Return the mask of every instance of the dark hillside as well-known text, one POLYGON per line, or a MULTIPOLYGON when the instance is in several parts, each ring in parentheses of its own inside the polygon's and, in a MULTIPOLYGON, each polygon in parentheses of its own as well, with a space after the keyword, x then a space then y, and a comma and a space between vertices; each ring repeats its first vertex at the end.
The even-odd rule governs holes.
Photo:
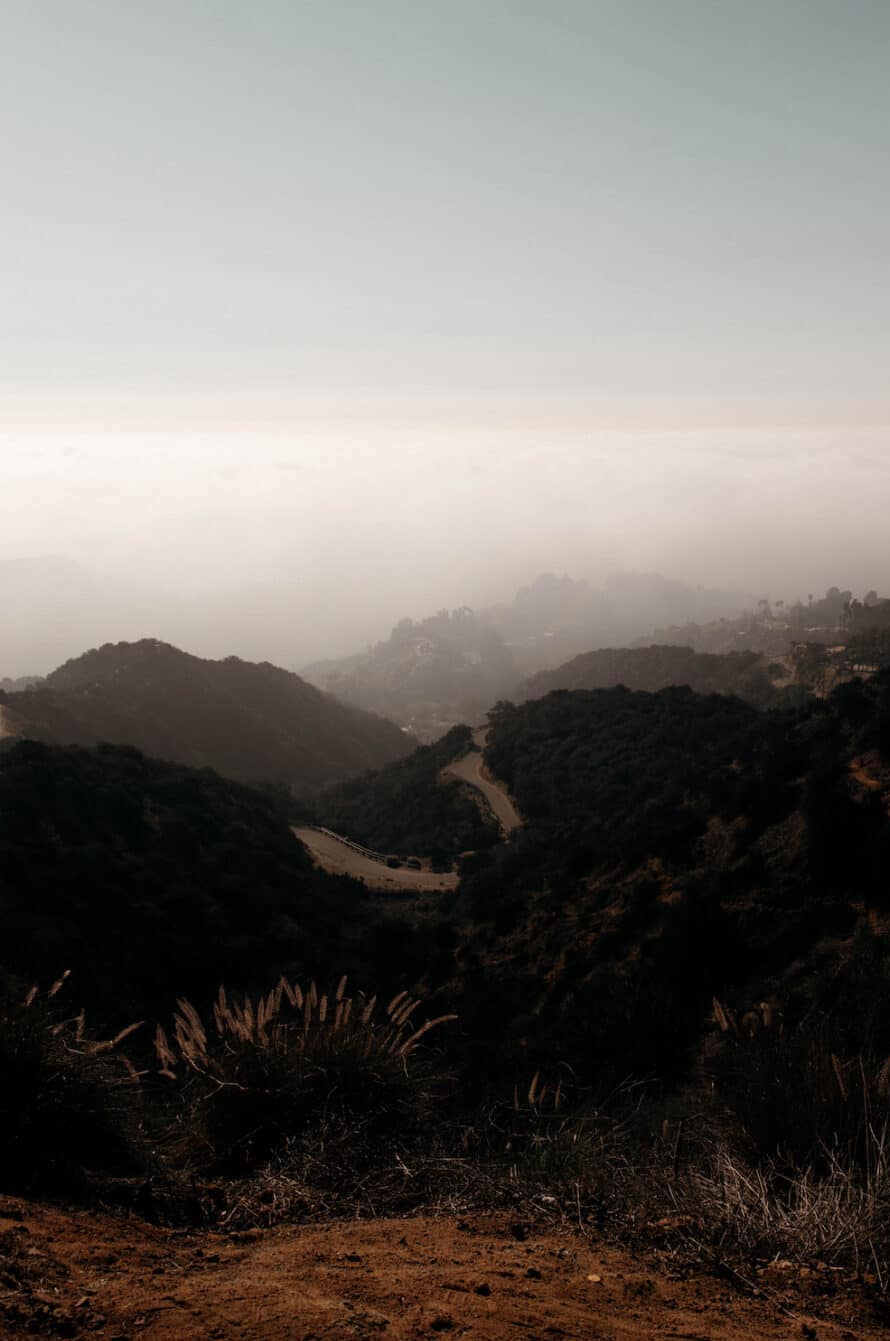
MULTIPOLYGON (((85 1005, 116 1022, 163 1012, 181 992, 203 999, 224 979, 235 991, 264 986, 285 968, 295 975, 351 973, 362 985, 432 989, 461 1018, 451 1040, 467 1089, 506 1086, 563 1061, 585 1085, 631 1075, 681 1079, 700 1059, 715 995, 742 1015, 764 1002, 790 1023, 814 1012, 832 1017, 836 1034, 869 1032, 882 1056, 890 1054, 890 904, 885 880, 890 854, 890 671, 792 711, 762 713, 738 699, 673 687, 653 695, 622 689, 557 692, 517 707, 503 703, 492 711, 487 762, 510 787, 528 823, 504 844, 474 829, 459 891, 423 901, 393 900, 314 870, 273 796, 116 747, 60 749, 26 741, 0 752, 0 909, 5 933, 0 965, 45 983, 62 968, 74 969, 85 1005)), ((465 841, 480 818, 459 788, 439 784, 440 766, 467 744, 460 729, 438 745, 324 796, 324 817, 386 849, 402 843, 427 856, 429 841, 465 841)))
POLYGON ((890 754, 890 676, 844 685, 830 699, 794 712, 762 714, 738 700, 672 689, 652 695, 616 690, 557 692, 519 707, 502 704, 491 714, 487 762, 510 787, 529 824, 508 844, 469 863, 454 908, 462 929, 458 978, 472 1035, 477 1018, 502 1039, 501 1057, 525 1058, 528 1071, 561 1055, 588 1077, 675 1073, 690 1065, 716 994, 746 1008, 767 1000, 793 1020, 814 1009, 833 1013, 842 1027, 865 1028, 867 1014, 890 1052, 887 1008, 890 1004, 890 910, 885 875, 890 854, 887 802, 890 754))
POLYGON ((317 798, 317 812, 323 824, 377 850, 408 855, 453 857, 464 851, 492 846, 498 840, 498 830, 465 788, 455 780, 443 781, 440 776, 443 768, 471 748, 471 728, 457 725, 434 744, 420 747, 409 756, 373 773, 337 785, 317 798))
POLYGON ((205 999, 223 982, 240 991, 266 987, 283 971, 302 977, 358 971, 363 985, 375 987, 375 963, 384 967, 384 985, 397 987, 405 973, 404 936, 394 923, 390 953, 381 896, 373 897, 358 883, 316 871, 273 797, 215 775, 147 758, 134 749, 109 746, 88 749, 21 742, 0 752, 0 916, 3 928, 0 968, 45 985, 66 968, 73 971, 72 997, 102 1020, 120 1023, 168 1011, 179 994, 205 999))
POLYGON ((92 745, 100 741, 133 745, 152 755, 197 767, 211 767, 228 776, 248 781, 277 781, 296 787, 318 787, 408 754, 414 742, 390 722, 339 702, 295 675, 267 663, 255 664, 232 657, 221 661, 203 660, 152 639, 134 643, 109 644, 66 663, 47 678, 43 687, 6 700, 7 723, 18 735, 60 744, 92 745))
POLYGON ((715 654, 695 652, 692 648, 673 645, 654 645, 649 647, 602 649, 584 653, 553 670, 541 672, 528 680, 524 687, 524 697, 537 698, 557 689, 597 689, 622 685, 629 689, 653 692, 675 685, 686 685, 700 693, 734 694, 759 705, 767 704, 775 694, 766 659, 756 652, 746 651, 715 654))

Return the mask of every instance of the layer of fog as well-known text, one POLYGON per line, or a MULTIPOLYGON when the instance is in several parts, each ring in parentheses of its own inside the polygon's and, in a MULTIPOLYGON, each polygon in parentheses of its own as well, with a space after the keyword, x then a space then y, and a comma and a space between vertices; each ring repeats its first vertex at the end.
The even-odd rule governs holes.
POLYGON ((0 436, 0 599, 4 609, 0 675, 39 673, 97 643, 155 635, 206 656, 235 654, 297 667, 317 658, 352 652, 385 635, 396 620, 466 603, 479 608, 506 599, 542 571, 566 572, 599 585, 615 572, 643 571, 747 596, 793 599, 835 584, 857 591, 890 589, 890 563, 885 538, 890 488, 890 433, 877 429, 646 432, 546 428, 534 430, 339 429, 314 425, 286 432, 164 433, 11 430, 0 436), (48 554, 66 562, 32 562, 48 554))

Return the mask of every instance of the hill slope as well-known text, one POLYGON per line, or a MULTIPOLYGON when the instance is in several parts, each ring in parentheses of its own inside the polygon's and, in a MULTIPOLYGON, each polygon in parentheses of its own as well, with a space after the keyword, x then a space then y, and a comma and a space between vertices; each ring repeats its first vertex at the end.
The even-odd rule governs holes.
POLYGON ((867 683, 853 682, 795 712, 763 713, 737 699, 674 688, 650 695, 626 690, 560 691, 518 707, 502 704, 492 713, 486 761, 512 792, 527 822, 510 843, 474 857, 462 880, 453 914, 462 926, 458 970, 462 1016, 470 1033, 482 1027, 501 1037, 502 1056, 526 1055, 529 1072, 556 1054, 602 1075, 667 1074, 685 1067, 706 1030, 712 996, 727 997, 743 1011, 767 1000, 792 1020, 815 1008, 832 1013, 839 1028, 862 1032, 868 1027, 860 1003, 868 997, 882 1048, 890 1050, 884 1019, 890 1002, 890 912, 883 873, 890 856, 890 675, 883 673, 867 683))
POLYGON ((675 1079, 688 1073, 708 1033, 713 995, 742 1013, 765 1002, 791 1022, 818 1009, 842 1032, 871 1029, 881 1056, 890 1053, 890 916, 884 878, 890 855, 890 673, 883 672, 792 710, 764 713, 736 698, 672 687, 651 695, 625 689, 560 691, 517 707, 502 703, 491 714, 486 763, 513 793, 526 822, 506 843, 493 841, 459 787, 440 783, 442 764, 466 745, 466 731, 322 798, 326 818, 388 849, 403 842, 424 856, 453 831, 477 850, 462 862, 460 888, 405 907, 313 870, 272 799, 259 792, 117 748, 59 749, 25 741, 0 754, 0 902, 6 966, 47 977, 63 967, 76 967, 104 1006, 119 996, 141 1017, 183 990, 199 996, 224 978, 237 988, 264 984, 279 968, 332 975, 351 970, 363 984, 430 988, 461 1017, 464 1083, 486 1089, 565 1061, 583 1084, 634 1075, 675 1079))
POLYGON ((254 664, 233 657, 222 661, 203 660, 153 639, 132 643, 108 644, 60 666, 39 688, 2 699, 7 727, 18 735, 54 743, 91 745, 100 741, 134 745, 150 754, 196 767, 212 767, 223 774, 244 780, 278 781, 291 786, 318 787, 409 754, 413 742, 388 721, 342 703, 293 674, 266 663, 254 664))
POLYGON ((299 976, 336 977, 347 971, 372 991, 379 985, 373 965, 382 965, 382 986, 399 985, 403 975, 402 933, 393 921, 394 950, 390 954, 384 900, 350 879, 321 874, 289 829, 288 820, 268 793, 201 771, 147 758, 134 749, 110 746, 87 749, 24 741, 0 751, 0 914, 4 931, 0 967, 28 982, 47 984, 67 968, 73 972, 71 1002, 85 1005, 95 1020, 116 1024, 167 1012, 179 994, 205 999, 224 981, 233 991, 265 988, 283 971, 299 976))
POLYGON ((692 648, 675 645, 654 645, 646 648, 625 648, 601 649, 584 653, 553 670, 544 671, 530 678, 524 685, 524 698, 538 698, 557 689, 588 690, 623 685, 627 688, 652 692, 674 685, 686 685, 700 693, 736 694, 755 703, 766 703, 774 693, 773 685, 764 660, 758 653, 750 651, 732 652, 721 655, 695 652, 692 648))
POLYGON ((441 776, 444 768, 471 748, 472 738, 469 727, 458 725, 433 744, 420 747, 409 756, 371 774, 347 781, 327 790, 316 799, 316 811, 323 825, 377 850, 405 855, 416 854, 441 859, 457 856, 462 851, 490 846, 498 839, 497 827, 465 786, 441 776))

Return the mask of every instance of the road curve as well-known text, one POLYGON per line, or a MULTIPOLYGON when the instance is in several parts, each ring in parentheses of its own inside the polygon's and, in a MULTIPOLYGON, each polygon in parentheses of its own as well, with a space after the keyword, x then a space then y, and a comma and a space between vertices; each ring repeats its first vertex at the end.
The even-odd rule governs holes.
POLYGON ((316 864, 330 874, 343 874, 359 880, 367 886, 373 889, 423 892, 448 890, 457 888, 459 878, 456 872, 436 872, 405 867, 391 868, 359 851, 348 842, 328 833, 306 826, 294 826, 292 831, 309 851, 316 864))
POLYGON ((504 834, 508 835, 522 824, 522 820, 504 784, 485 775, 482 752, 486 739, 486 729, 482 728, 474 732, 473 739, 476 747, 457 761, 447 766, 442 772, 469 784, 479 790, 498 821, 504 834))

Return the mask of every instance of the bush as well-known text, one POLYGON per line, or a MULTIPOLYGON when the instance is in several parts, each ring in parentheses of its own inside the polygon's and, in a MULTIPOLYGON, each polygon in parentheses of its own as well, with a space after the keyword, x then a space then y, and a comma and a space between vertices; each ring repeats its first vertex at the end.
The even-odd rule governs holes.
POLYGON ((140 1117, 138 1074, 117 1046, 139 1026, 132 1025, 107 1042, 87 1037, 83 1012, 73 1019, 60 1020, 53 1002, 68 975, 66 973, 42 998, 35 987, 23 997, 0 1000, 0 1187, 3 1191, 71 1195, 97 1185, 106 1177, 133 1174, 145 1167, 138 1143, 140 1117))
POLYGON ((313 981, 307 992, 283 979, 265 996, 236 1005, 220 987, 210 1038, 198 1011, 187 1001, 179 1000, 170 1040, 159 1026, 155 1046, 163 1075, 174 1080, 182 1076, 182 1108, 174 1135, 182 1156, 198 1167, 235 1171, 248 1169, 334 1119, 355 1118, 363 1134, 377 1139, 417 1125, 428 1113, 436 1085, 429 1068, 413 1058, 418 1042, 435 1026, 456 1016, 445 1015, 414 1028, 410 1020, 419 1002, 400 991, 377 1019, 375 998, 347 997, 344 977, 333 996, 319 995, 313 981))
POLYGON ((724 1040, 709 1067, 717 1100, 729 1110, 752 1157, 776 1162, 791 1171, 811 1166, 819 1174, 834 1171, 838 1161, 871 1177, 877 1139, 883 1149, 882 1133, 890 1130, 890 1059, 875 1058, 865 1046, 851 1056, 845 1055, 842 1038, 833 1036, 828 1024, 822 1021, 787 1030, 772 1010, 750 1011, 739 1021, 730 1009, 715 1001, 715 1012, 724 1040))
POLYGON ((826 1171, 818 1173, 808 1166, 792 1172, 778 1169, 772 1161, 749 1164, 727 1145, 716 1145, 709 1158, 684 1171, 672 1188, 674 1207, 705 1241, 718 1246, 723 1252, 752 1259, 786 1258, 873 1270, 883 1290, 890 1279, 890 1169, 886 1133, 877 1133, 872 1143, 873 1169, 867 1177, 845 1158, 833 1157, 826 1171))

